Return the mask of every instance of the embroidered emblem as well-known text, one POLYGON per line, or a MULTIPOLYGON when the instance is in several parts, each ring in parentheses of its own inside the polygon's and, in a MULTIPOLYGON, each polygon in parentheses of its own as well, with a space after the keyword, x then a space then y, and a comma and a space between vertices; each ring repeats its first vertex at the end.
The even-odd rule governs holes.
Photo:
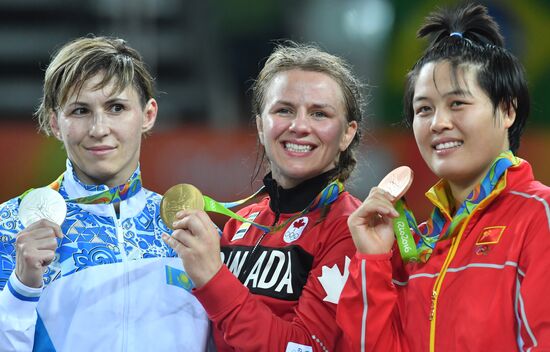
POLYGON ((312 346, 304 345, 292 342, 288 342, 285 352, 313 352, 312 346))
POLYGON ((349 266, 351 259, 346 256, 345 259, 345 264, 343 273, 341 273, 336 263, 330 269, 327 265, 322 267, 322 275, 318 279, 321 283, 326 293, 326 297, 322 300, 336 304, 337 304, 346 281, 349 275, 349 266))
POLYGON ((293 221, 290 226, 286 230, 283 238, 284 242, 289 243, 296 241, 299 238, 306 227, 309 221, 308 217, 302 217, 293 221))
POLYGON ((194 286, 192 282, 185 272, 179 269, 167 265, 165 266, 166 282, 167 284, 182 288, 190 292, 194 286))
MULTIPOLYGON (((232 241, 238 240, 244 238, 245 235, 248 230, 251 226, 251 224, 246 222, 243 222, 236 232, 231 240, 232 241)), ((252 221, 254 221, 257 216, 258 216, 260 212, 255 212, 250 214, 247 218, 247 220, 252 221)))
POLYGON ((475 247, 475 254, 478 255, 487 255, 490 249, 488 245, 480 245, 475 247))
POLYGON ((490 227, 487 227, 483 229, 481 233, 476 242, 476 245, 481 245, 496 244, 499 242, 500 238, 506 227, 507 226, 494 226, 490 227))

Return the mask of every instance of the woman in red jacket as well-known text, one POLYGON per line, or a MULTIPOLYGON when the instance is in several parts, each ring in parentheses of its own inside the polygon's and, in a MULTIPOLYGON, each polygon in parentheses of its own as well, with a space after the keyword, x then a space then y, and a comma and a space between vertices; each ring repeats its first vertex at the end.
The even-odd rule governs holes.
POLYGON ((350 266, 350 275, 338 304, 338 322, 357 351, 532 351, 550 349, 550 306, 547 302, 550 292, 550 207, 550 188, 534 180, 530 163, 515 156, 529 110, 529 97, 521 63, 503 46, 503 39, 496 24, 483 6, 468 4, 453 10, 432 13, 418 32, 419 37, 431 36, 431 45, 408 74, 404 102, 406 120, 411 124, 420 153, 431 170, 442 179, 425 194, 435 206, 431 216, 422 226, 416 226, 409 212, 408 221, 414 233, 417 255, 407 260, 401 258, 397 249, 392 252, 395 240, 392 222, 401 215, 394 206, 399 196, 375 186, 361 206, 349 217, 348 224, 358 251, 350 266))
POLYGON ((164 239, 178 252, 190 277, 195 285, 194 295, 203 305, 213 323, 214 337, 219 351, 347 351, 342 334, 336 323, 336 305, 345 281, 347 264, 356 251, 347 226, 347 218, 361 203, 344 190, 343 184, 355 166, 353 150, 359 141, 359 125, 362 119, 360 86, 343 60, 312 47, 301 45, 278 46, 267 60, 253 87, 253 112, 256 117, 258 136, 270 170, 264 180, 266 195, 258 202, 239 211, 239 215, 261 226, 251 226, 248 222, 232 219, 226 224, 221 239, 207 214, 202 211, 187 211, 179 213, 173 236, 164 239))

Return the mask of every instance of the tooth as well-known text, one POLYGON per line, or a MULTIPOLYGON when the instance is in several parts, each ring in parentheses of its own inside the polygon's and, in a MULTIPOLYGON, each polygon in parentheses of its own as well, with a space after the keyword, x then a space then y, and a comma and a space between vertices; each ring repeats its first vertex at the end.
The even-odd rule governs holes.
POLYGON ((311 146, 307 145, 300 145, 292 143, 286 143, 285 146, 285 148, 291 151, 296 152, 306 152, 311 150, 311 146))
POLYGON ((459 141, 455 141, 453 142, 447 142, 439 144, 436 145, 435 148, 437 150, 447 149, 460 146, 464 143, 459 141))

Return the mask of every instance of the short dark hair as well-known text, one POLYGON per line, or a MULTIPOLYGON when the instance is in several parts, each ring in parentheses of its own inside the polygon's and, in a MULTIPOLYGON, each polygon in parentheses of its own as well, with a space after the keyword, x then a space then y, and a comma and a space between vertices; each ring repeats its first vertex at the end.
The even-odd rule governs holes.
POLYGON ((456 8, 446 9, 439 9, 429 15, 417 34, 419 38, 430 37, 431 43, 423 55, 416 63, 407 75, 403 101, 405 122, 410 125, 414 117, 414 112, 412 103, 416 80, 420 71, 424 65, 431 62, 448 61, 455 76, 460 65, 471 65, 475 68, 474 73, 480 87, 490 99, 495 111, 502 104, 503 108, 507 110, 514 109, 516 114, 515 121, 508 131, 508 138, 511 150, 515 153, 519 147, 520 141, 530 109, 530 99, 523 67, 517 58, 504 47, 504 41, 498 25, 488 13, 487 8, 481 5, 469 3, 456 8))

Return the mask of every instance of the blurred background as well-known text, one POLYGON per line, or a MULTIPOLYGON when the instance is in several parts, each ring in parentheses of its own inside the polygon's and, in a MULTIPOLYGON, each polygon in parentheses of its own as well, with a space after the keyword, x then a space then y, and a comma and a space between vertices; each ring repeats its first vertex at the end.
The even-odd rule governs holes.
MULTIPOLYGON (((68 40, 90 34, 122 37, 141 52, 155 77, 158 91, 159 115, 153 134, 144 140, 141 162, 146 187, 161 193, 176 183, 191 183, 212 197, 221 201, 240 199, 252 193, 261 184, 252 178, 257 156, 256 132, 250 111, 250 85, 272 48, 275 40, 284 39, 317 43, 323 49, 346 58, 368 87, 365 91, 369 95, 364 137, 360 152, 360 162, 347 188, 361 199, 389 171, 398 165, 410 165, 416 173, 413 188, 407 195, 410 205, 420 220, 428 215, 428 204, 422 194, 436 181, 421 159, 410 131, 401 125, 401 99, 404 77, 427 43, 415 38, 415 33, 425 16, 437 6, 456 3, 452 1, 417 0, 185 0, 85 0, 75 1, 53 0, 0 0, 0 162, 1 168, 0 199, 4 201, 30 188, 48 184, 64 170, 65 154, 60 142, 39 135, 32 115, 39 103, 43 75, 51 54, 68 40)), ((496 0, 483 1, 500 25, 507 40, 507 46, 525 64, 533 102, 532 113, 518 154, 533 164, 536 178, 550 185, 550 126, 548 102, 550 93, 550 0, 496 0)))

